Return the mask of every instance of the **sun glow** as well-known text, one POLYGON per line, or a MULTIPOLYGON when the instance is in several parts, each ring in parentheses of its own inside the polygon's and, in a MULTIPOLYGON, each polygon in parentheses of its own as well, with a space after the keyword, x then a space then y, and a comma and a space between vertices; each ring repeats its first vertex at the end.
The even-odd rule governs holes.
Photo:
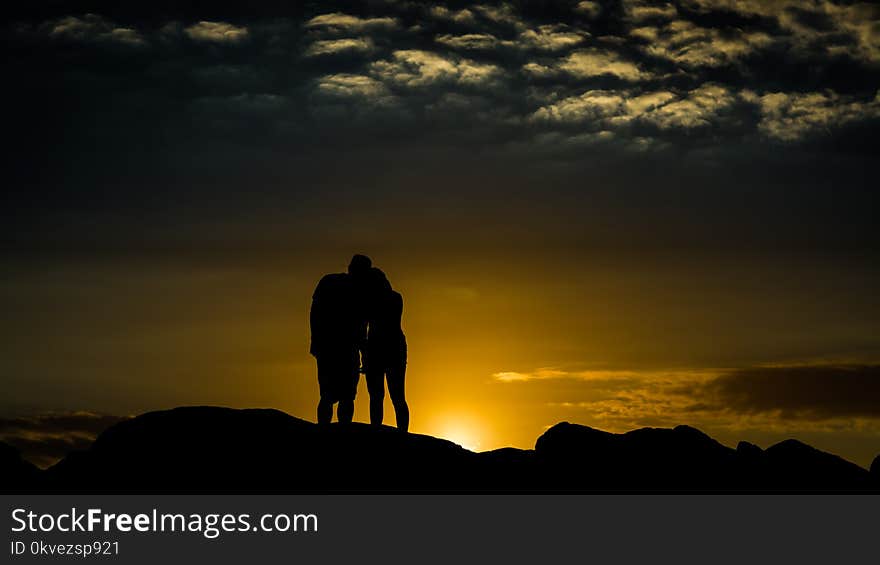
POLYGON ((468 450, 478 452, 483 448, 483 434, 481 426, 471 417, 464 415, 452 415, 443 418, 438 424, 435 435, 451 441, 468 450))

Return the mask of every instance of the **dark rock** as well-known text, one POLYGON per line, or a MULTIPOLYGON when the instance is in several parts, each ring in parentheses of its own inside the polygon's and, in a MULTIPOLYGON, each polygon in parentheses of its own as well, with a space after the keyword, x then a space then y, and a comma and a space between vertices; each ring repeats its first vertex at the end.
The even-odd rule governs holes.
POLYGON ((534 450, 526 450, 507 447, 477 454, 477 460, 474 476, 477 482, 483 485, 482 489, 517 492, 531 490, 540 483, 539 471, 540 471, 534 450))
POLYGON ((22 459, 19 451, 14 447, 4 442, 0 442, 0 491, 9 493, 16 492, 29 492, 39 486, 40 473, 38 468, 32 464, 22 459))
POLYGON ((870 472, 872 477, 875 484, 880 484, 880 454, 876 457, 875 457, 870 467, 870 472))
POLYGON ((869 473, 864 469, 835 455, 827 453, 793 439, 788 439, 770 447, 764 452, 768 467, 764 483, 772 488, 789 490, 829 490, 866 488, 869 484, 869 473))
POLYGON ((743 457, 756 458, 763 456, 763 450, 758 446, 749 442, 744 441, 740 441, 737 445, 736 450, 737 454, 743 457))
POLYGON ((89 450, 72 454, 48 470, 51 483, 61 490, 92 490, 210 492, 267 492, 364 491, 406 489, 415 490, 464 485, 468 480, 464 464, 477 456, 448 441, 427 436, 400 433, 396 429, 359 424, 319 426, 274 410, 239 410, 211 407, 189 407, 146 414, 118 424, 101 434, 89 450))
MULTIPOLYGON (((40 490, 52 492, 130 492, 261 493, 475 491, 544 492, 714 490, 870 490, 869 473, 858 466, 795 441, 783 442, 764 451, 743 441, 734 451, 693 427, 647 428, 616 434, 564 422, 547 430, 537 441, 534 451, 509 448, 474 454, 449 441, 422 435, 401 433, 390 427, 359 424, 319 426, 274 410, 239 410, 211 407, 190 407, 146 414, 117 424, 102 433, 89 449, 71 454, 42 474, 40 490)), ((15 465, 4 463, 3 469, 8 477, 15 465)))
POLYGON ((645 428, 621 434, 612 434, 584 426, 562 423, 551 428, 536 442, 536 453, 543 464, 551 470, 556 480, 549 486, 565 490, 628 489, 694 489, 719 488, 729 483, 729 475, 735 454, 733 450, 724 446, 698 430, 687 426, 679 426, 673 429, 645 428))

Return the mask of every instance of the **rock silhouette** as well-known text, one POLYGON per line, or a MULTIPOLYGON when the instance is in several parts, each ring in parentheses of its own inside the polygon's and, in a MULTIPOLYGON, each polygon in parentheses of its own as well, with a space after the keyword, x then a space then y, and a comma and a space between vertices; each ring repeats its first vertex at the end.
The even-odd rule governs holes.
POLYGON ((2 445, 0 464, 4 490, 44 492, 114 492, 137 493, 160 492, 239 493, 280 492, 467 492, 748 491, 880 491, 875 462, 870 471, 794 440, 787 440, 764 450, 743 441, 733 450, 694 428, 682 425, 672 429, 647 428, 616 434, 564 422, 550 428, 538 439, 534 450, 507 448, 476 454, 449 441, 428 436, 402 433, 391 427, 357 424, 320 426, 271 409, 239 410, 215 407, 184 407, 142 415, 116 424, 100 435, 89 449, 72 453, 44 472, 21 460, 13 448, 2 445))
POLYGON ((728 448, 697 429, 687 426, 678 426, 672 429, 644 428, 621 434, 614 434, 562 422, 549 430, 537 442, 536 453, 557 472, 557 485, 564 489, 576 489, 585 483, 604 488, 626 490, 729 490, 855 490, 872 488, 872 483, 866 470, 837 456, 821 451, 795 440, 786 440, 765 450, 747 442, 740 442, 735 450, 728 448))
POLYGON ((558 472, 556 485, 562 488, 576 488, 584 483, 600 488, 623 489, 666 489, 719 488, 736 483, 740 465, 736 451, 722 445, 697 429, 686 426, 679 426, 673 429, 644 428, 621 434, 614 434, 568 423, 561 423, 551 428, 538 439, 535 450, 538 456, 558 472))
POLYGON ((20 490, 32 490, 38 486, 38 482, 41 476, 38 468, 29 462, 24 460, 17 449, 10 445, 4 442, 0 442, 0 485, 7 489, 20 490))

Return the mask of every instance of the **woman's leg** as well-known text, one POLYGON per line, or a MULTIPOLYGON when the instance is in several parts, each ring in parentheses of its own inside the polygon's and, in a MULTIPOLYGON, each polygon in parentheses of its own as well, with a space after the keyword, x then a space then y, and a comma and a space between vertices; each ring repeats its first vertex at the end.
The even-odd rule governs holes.
POLYGON ((406 361, 404 357, 400 362, 393 364, 388 369, 387 375, 389 395, 394 407, 397 423, 397 428, 404 432, 408 431, 409 421, 409 410, 405 398, 405 383, 406 361))

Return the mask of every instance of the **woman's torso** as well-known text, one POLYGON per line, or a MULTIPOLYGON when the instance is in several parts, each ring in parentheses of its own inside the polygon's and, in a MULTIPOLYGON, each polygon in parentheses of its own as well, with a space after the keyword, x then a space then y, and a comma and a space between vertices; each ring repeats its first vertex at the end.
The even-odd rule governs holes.
POLYGON ((395 291, 387 291, 377 299, 369 319, 369 325, 367 343, 368 347, 373 350, 398 350, 406 347, 405 337, 401 325, 403 305, 401 295, 395 291))

